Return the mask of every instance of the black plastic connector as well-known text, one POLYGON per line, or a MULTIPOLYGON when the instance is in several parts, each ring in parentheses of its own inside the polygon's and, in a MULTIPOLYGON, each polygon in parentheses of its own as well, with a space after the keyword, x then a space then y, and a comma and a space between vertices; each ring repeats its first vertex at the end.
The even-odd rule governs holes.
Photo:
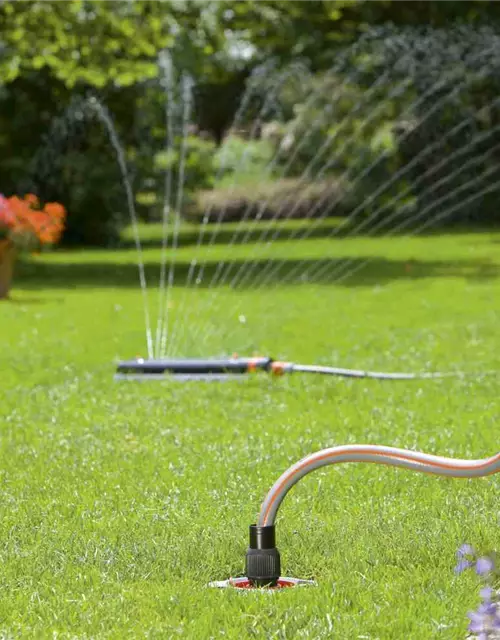
POLYGON ((254 524, 250 526, 250 545, 246 554, 246 576, 256 587, 272 586, 276 585, 281 574, 280 555, 275 545, 275 525, 259 526, 254 524))

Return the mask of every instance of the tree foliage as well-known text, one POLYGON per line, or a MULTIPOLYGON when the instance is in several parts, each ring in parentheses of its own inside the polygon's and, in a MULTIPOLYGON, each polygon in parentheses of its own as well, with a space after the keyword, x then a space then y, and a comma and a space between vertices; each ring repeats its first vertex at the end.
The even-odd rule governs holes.
POLYGON ((256 58, 263 59, 273 55, 284 61, 301 57, 311 62, 312 68, 322 68, 331 64, 334 60, 339 48, 351 43, 363 33, 379 25, 445 27, 459 23, 469 25, 500 24, 500 4, 483 0, 444 1, 436 0, 300 0, 292 2, 285 0, 245 0, 232 3, 219 3, 222 27, 231 29, 254 45, 256 58))

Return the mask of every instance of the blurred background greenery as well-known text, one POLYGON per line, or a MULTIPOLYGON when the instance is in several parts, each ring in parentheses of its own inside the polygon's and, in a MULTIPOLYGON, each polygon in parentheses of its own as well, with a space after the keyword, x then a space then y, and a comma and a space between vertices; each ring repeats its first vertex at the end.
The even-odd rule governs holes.
MULTIPOLYGON (((116 157, 103 126, 81 109, 81 99, 95 94, 109 108, 125 149, 141 218, 145 221, 159 220, 165 167, 178 159, 165 153, 165 98, 158 58, 161 51, 169 51, 176 71, 188 73, 194 79, 194 106, 188 140, 185 216, 195 220, 206 202, 227 206, 227 221, 239 218, 245 208, 266 198, 271 213, 294 198, 294 189, 304 189, 293 181, 316 154, 323 129, 304 146, 286 181, 262 180, 262 168, 270 161, 280 137, 280 125, 295 119, 313 86, 323 86, 326 106, 334 85, 344 81, 338 117, 350 111, 381 71, 396 63, 401 53, 395 36, 378 59, 375 47, 370 48, 371 62, 349 81, 325 75, 344 50, 364 34, 392 24, 392 34, 402 28, 455 30, 454 43, 462 48, 458 57, 484 45, 480 38, 468 43, 459 28, 487 26, 495 32, 500 23, 500 3, 483 1, 395 1, 309 0, 292 2, 276 0, 225 2, 172 0, 165 2, 143 0, 106 2, 86 0, 68 2, 7 0, 0 3, 0 191, 8 195, 33 191, 46 200, 62 201, 70 213, 64 243, 108 246, 117 242, 128 215, 116 157), (281 118, 268 117, 276 132, 251 138, 244 133, 227 136, 253 71, 271 59, 278 68, 299 60, 309 72, 302 87, 280 96, 281 118), (242 152, 249 157, 237 192, 224 190, 238 169, 242 152), (222 142, 226 144, 224 172, 216 171, 222 142)), ((393 132, 409 123, 398 122, 394 114, 401 111, 399 102, 423 95, 445 66, 437 53, 435 70, 426 65, 412 79, 412 91, 385 103, 385 111, 341 156, 334 172, 347 168, 358 174, 385 148, 393 151, 357 190, 357 200, 346 198, 334 213, 343 216, 375 187, 471 112, 498 95, 500 77, 495 63, 450 105, 437 111, 427 126, 400 142, 393 132)), ((496 103, 441 149, 444 159, 474 131, 491 129, 500 122, 500 113, 496 103)), ((480 210, 464 208, 459 221, 483 224, 500 221, 495 197, 482 199, 480 210)), ((334 198, 345 188, 344 183, 312 184, 306 209, 329 190, 334 198)), ((267 93, 266 77, 257 78, 256 103, 248 107, 249 120, 267 93)), ((308 119, 318 118, 321 105, 300 120, 298 135, 308 127, 308 119)), ((425 180, 405 203, 414 207, 427 186, 425 180)), ((380 103, 390 84, 373 93, 373 106, 380 103)), ((400 182, 385 199, 406 188, 408 183, 400 182)), ((487 162, 498 164, 498 153, 492 153, 487 162)), ((492 148, 499 137, 491 136, 486 148, 492 148)), ((423 167, 416 165, 414 175, 421 174, 423 167)), ((360 125, 352 118, 351 129, 360 125)))

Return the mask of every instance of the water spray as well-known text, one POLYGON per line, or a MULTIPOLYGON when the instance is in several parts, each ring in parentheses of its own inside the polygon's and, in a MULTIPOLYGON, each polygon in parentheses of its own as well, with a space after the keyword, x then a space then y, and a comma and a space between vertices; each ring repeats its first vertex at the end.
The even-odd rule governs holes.
MULTIPOLYGON (((286 495, 298 481, 311 472, 324 466, 343 463, 360 462, 400 467, 423 473, 460 478, 476 478, 494 474, 500 471, 500 453, 488 458, 476 460, 455 459, 402 449, 377 445, 344 445, 318 451, 304 458, 289 468, 279 477, 268 493, 261 507, 257 523, 250 526, 250 541, 246 555, 245 578, 231 579, 225 582, 224 586, 249 588, 267 587, 272 589, 307 583, 311 581, 298 581, 294 583, 293 579, 281 578, 281 566, 280 555, 276 545, 275 522, 278 511, 286 495)), ((222 583, 212 583, 213 586, 223 586, 222 583)))
POLYGON ((239 357, 235 356, 230 358, 214 359, 150 359, 138 358, 131 360, 118 362, 115 378, 119 380, 132 379, 200 379, 204 380, 219 379, 225 379, 235 376, 242 376, 257 372, 264 372, 277 376, 294 373, 306 373, 351 378, 363 378, 385 380, 405 380, 434 379, 454 377, 494 375, 498 371, 486 371, 478 373, 468 373, 455 371, 441 372, 385 372, 353 369, 316 365, 310 365, 278 361, 270 357, 239 357))

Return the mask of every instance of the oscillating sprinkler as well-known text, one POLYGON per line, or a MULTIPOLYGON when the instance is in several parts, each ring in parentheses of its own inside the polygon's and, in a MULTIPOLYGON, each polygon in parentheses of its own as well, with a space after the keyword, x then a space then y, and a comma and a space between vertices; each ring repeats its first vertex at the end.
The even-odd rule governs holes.
POLYGON ((240 376, 260 370, 267 371, 272 363, 272 359, 267 357, 254 357, 248 358, 233 357, 216 359, 198 358, 162 359, 148 359, 140 358, 118 362, 115 379, 139 379, 143 378, 156 379, 172 378, 205 379, 235 376, 240 376))
POLYGON ((271 488, 262 504, 257 523, 250 526, 250 541, 246 556, 246 578, 231 579, 223 583, 212 583, 213 586, 252 587, 265 587, 272 588, 312 582, 281 578, 280 554, 276 546, 275 531, 275 522, 278 510, 288 492, 303 477, 316 469, 333 464, 356 462, 362 462, 400 467, 423 473, 460 478, 471 478, 491 475, 500 471, 500 453, 489 458, 476 460, 455 459, 402 449, 376 445, 346 445, 321 450, 302 459, 282 474, 271 488))

